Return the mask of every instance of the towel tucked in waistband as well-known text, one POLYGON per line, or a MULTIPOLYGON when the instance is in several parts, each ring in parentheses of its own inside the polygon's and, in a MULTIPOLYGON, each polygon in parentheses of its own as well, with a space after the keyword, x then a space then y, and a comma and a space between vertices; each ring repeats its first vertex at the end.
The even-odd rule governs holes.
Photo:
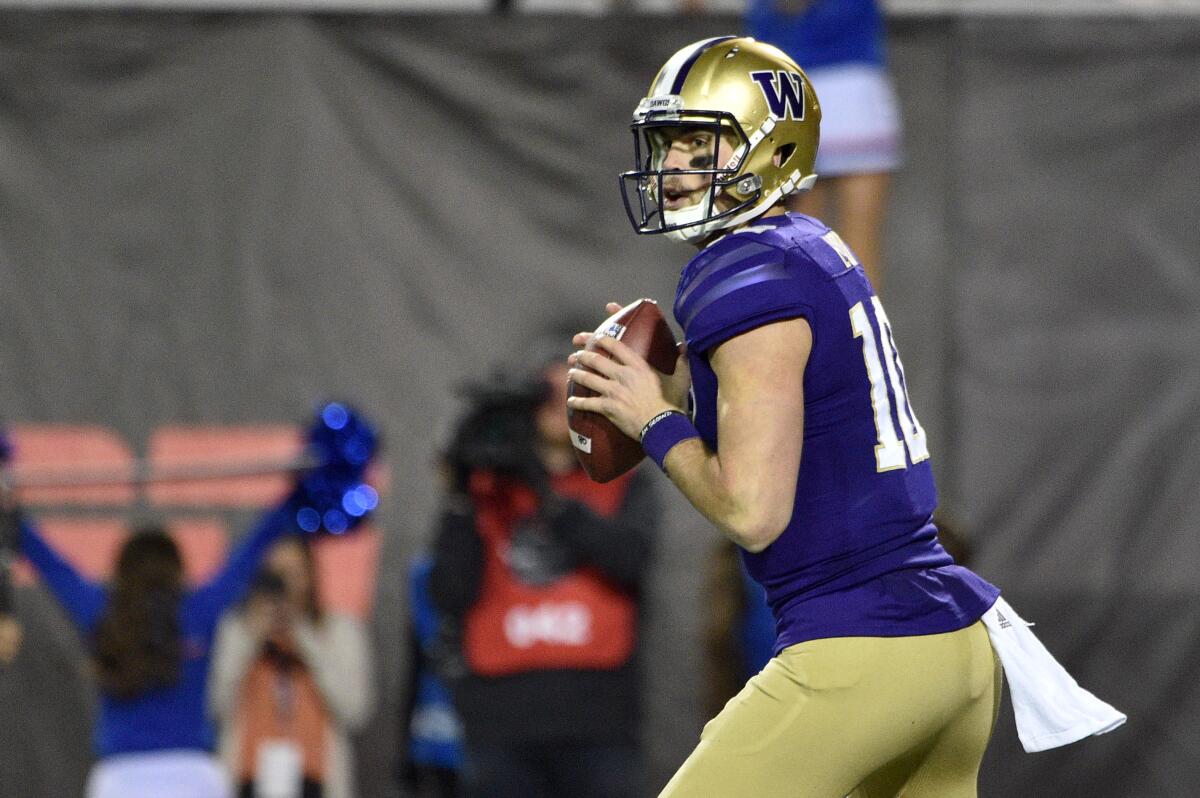
POLYGON ((993 646, 1001 662, 1008 685, 1020 740, 1026 752, 1037 752, 1069 744, 1088 736, 1106 733, 1122 725, 1128 719, 1125 715, 1080 686, 1054 658, 1029 628, 1032 624, 1025 622, 1001 596, 982 618, 993 646))

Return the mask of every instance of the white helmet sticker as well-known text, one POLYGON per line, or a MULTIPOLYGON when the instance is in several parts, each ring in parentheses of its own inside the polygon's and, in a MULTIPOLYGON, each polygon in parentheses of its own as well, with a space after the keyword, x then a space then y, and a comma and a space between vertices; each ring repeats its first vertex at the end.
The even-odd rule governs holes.
POLYGON ((634 116, 635 120, 641 120, 651 113, 672 113, 677 114, 682 111, 684 107, 683 98, 679 95, 662 95, 642 98, 636 109, 634 116))

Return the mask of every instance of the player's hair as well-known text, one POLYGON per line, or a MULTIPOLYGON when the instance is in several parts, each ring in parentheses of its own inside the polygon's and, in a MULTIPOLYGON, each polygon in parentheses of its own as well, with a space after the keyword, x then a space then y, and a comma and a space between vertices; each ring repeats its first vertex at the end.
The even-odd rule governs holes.
POLYGON ((178 619, 183 587, 183 565, 176 542, 159 526, 145 526, 136 529, 121 549, 107 609, 98 626, 95 645, 95 664, 99 685, 104 692, 119 698, 132 698, 154 688, 169 686, 178 682, 181 662, 181 638, 178 619))

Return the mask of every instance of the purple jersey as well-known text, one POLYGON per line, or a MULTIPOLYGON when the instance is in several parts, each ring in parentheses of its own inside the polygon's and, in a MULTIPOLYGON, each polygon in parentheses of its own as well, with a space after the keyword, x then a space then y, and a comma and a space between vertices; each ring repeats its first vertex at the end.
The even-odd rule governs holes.
POLYGON ((845 636, 897 636, 950 632, 972 624, 993 604, 1000 591, 953 561, 938 542, 931 518, 937 500, 924 432, 908 400, 904 375, 887 316, 852 253, 829 228, 807 216, 793 214, 762 219, 754 226, 725 237, 699 253, 683 270, 673 310, 687 342, 693 383, 696 425, 707 445, 717 449, 717 379, 707 360, 711 350, 725 340, 770 322, 803 316, 812 329, 813 346, 804 376, 804 437, 793 512, 788 526, 772 544, 758 554, 742 552, 749 573, 764 586, 777 623, 776 651, 809 639, 845 636))

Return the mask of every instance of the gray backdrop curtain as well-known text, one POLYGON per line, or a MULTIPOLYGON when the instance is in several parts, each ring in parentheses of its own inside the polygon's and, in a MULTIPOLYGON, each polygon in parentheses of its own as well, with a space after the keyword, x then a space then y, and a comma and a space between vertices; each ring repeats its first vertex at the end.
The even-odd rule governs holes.
MULTIPOLYGON (((615 174, 631 161, 627 118, 658 66, 681 44, 738 27, 735 18, 398 16, 204 15, 0 12, 0 419, 104 423, 139 447, 161 422, 304 421, 318 396, 350 397, 383 426, 394 475, 375 624, 384 701, 360 747, 363 797, 393 795, 397 700, 404 662, 404 563, 425 542, 436 499, 430 465, 439 436, 454 416, 452 389, 567 317, 596 321, 604 300, 652 296, 669 303, 686 249, 631 234, 618 200, 615 174)), ((1200 534, 1200 431, 1200 215, 1193 195, 1200 165, 1200 19, 904 19, 891 27, 892 61, 905 116, 908 160, 894 187, 885 293, 922 420, 932 439, 943 498, 972 535, 977 570, 1000 586, 1081 682, 1131 715, 1126 729, 1057 752, 1023 755, 1006 709, 984 767, 985 796, 1190 794, 1200 788, 1195 739, 1200 727, 1200 534)), ((82 674, 81 647, 52 601, 38 589, 17 596, 30 639, 19 664, 0 672, 0 796, 79 795, 89 761, 92 689, 82 674)), ((701 728, 699 646, 703 601, 696 574, 716 535, 662 483, 668 505, 648 608, 646 745, 656 789, 692 747, 701 728)))

